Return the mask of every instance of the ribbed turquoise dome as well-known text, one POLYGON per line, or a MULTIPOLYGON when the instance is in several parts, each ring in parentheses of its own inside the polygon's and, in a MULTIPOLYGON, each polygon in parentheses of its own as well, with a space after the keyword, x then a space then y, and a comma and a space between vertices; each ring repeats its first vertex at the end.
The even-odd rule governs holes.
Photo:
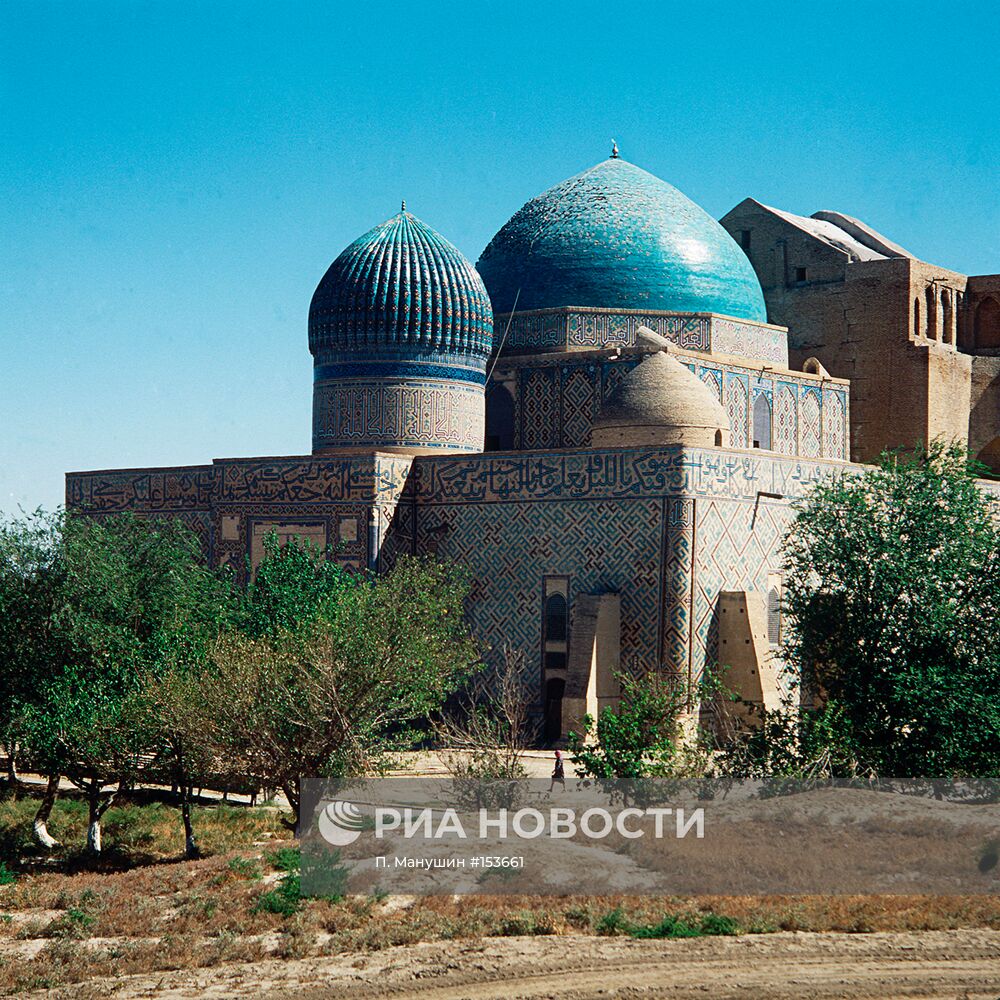
POLYGON ((492 338, 492 307, 482 280, 470 262, 446 239, 412 215, 403 211, 353 241, 334 261, 315 290, 309 312, 309 343, 312 354, 351 353, 403 356, 437 354, 489 357, 492 338))
POLYGON ((314 358, 313 387, 313 453, 335 454, 347 451, 385 451, 409 454, 480 451, 484 447, 486 366, 492 343, 493 313, 485 286, 472 264, 447 240, 407 212, 403 211, 352 242, 330 266, 313 295, 309 315, 309 345, 314 358))
POLYGON ((525 204, 496 235, 484 251, 477 264, 497 314, 519 311, 565 306, 717 313, 754 321, 766 321, 765 305, 757 276, 743 252, 718 222, 670 184, 615 156, 555 186, 525 204))

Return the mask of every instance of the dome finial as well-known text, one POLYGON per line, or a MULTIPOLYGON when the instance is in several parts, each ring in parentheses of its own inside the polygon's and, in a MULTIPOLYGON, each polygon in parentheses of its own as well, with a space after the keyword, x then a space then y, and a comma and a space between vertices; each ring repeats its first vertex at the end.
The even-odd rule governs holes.
POLYGON ((401 199, 401 213, 405 213, 406 211, 406 204, 405 199, 401 199))
POLYGON ((617 145, 616 140, 612 139, 612 150, 609 158, 615 159, 619 158, 619 150, 617 145))

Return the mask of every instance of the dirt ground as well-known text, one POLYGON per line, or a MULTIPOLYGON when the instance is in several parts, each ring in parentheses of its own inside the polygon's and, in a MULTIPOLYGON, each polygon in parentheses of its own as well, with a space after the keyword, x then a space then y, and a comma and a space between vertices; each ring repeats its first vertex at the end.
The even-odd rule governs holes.
MULTIPOLYGON (((108 856, 95 866, 77 853, 86 825, 86 806, 76 799, 59 799, 49 829, 63 845, 49 856, 32 844, 29 829, 36 802, 29 796, 0 801, 0 840, 13 866, 0 872, 0 995, 96 1000, 271 997, 322 998, 560 998, 617 997, 780 998, 784 1000, 927 997, 955 1000, 1000 1000, 1000 895, 995 891, 951 895, 862 894, 670 896, 628 895, 545 897, 529 886, 516 895, 388 896, 372 891, 336 899, 300 899, 298 849, 274 805, 254 809, 216 801, 197 806, 195 824, 206 858, 182 862, 178 810, 158 801, 128 802, 109 811, 105 820, 108 856), (669 917, 702 929, 703 938, 639 940, 669 917), (704 930, 707 919, 732 923, 734 930, 704 930)), ((888 846, 906 862, 905 844, 915 845, 919 857, 980 843, 997 826, 993 814, 972 817, 984 828, 965 842, 922 814, 944 808, 940 803, 903 803, 893 818, 910 838, 888 846)), ((851 790, 831 804, 822 794, 763 802, 764 818, 789 829, 858 796, 851 790)), ((598 862, 579 845, 566 843, 562 861, 571 871, 592 870, 598 862)), ((867 839, 896 834, 894 824, 860 816, 867 839)), ((785 843, 766 830, 756 839, 783 858, 790 852, 785 843)), ((729 854, 745 858, 750 844, 745 837, 729 854)), ((611 852, 623 867, 644 859, 611 852)))
POLYGON ((265 961, 119 978, 111 981, 25 994, 34 997, 180 1000, 184 998, 298 998, 302 1000, 385 997, 427 1000, 549 998, 564 1000, 617 997, 783 1000, 932 997, 953 1000, 997 1000, 1000 996, 1000 930, 956 930, 913 933, 833 934, 791 933, 725 938, 643 941, 588 936, 520 937, 459 942, 439 942, 389 948, 373 953, 334 956, 294 961, 265 961))

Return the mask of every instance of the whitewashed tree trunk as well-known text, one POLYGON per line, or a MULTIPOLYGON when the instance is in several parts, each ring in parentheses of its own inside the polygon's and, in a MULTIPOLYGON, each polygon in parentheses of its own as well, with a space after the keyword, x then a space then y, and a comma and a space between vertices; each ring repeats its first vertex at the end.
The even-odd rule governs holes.
POLYGON ((46 789, 40 805, 33 822, 33 832, 38 842, 48 850, 58 846, 58 842, 47 832, 47 822, 54 804, 58 791, 59 775, 50 775, 47 780, 46 789))
POLYGON ((102 849, 101 838, 101 821, 104 814, 115 801, 123 789, 120 781, 117 788, 112 794, 102 793, 102 783, 95 779, 90 785, 88 792, 88 801, 89 811, 86 847, 87 852, 93 856, 100 855, 102 849))
POLYGON ((92 854, 101 854, 101 822, 99 817, 91 820, 88 825, 87 840, 87 851, 92 854))

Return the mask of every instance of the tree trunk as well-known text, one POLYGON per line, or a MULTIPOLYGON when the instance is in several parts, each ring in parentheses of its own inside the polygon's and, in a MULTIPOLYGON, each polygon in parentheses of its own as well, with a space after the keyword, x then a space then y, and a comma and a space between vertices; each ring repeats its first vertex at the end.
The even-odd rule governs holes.
POLYGON ((20 784, 17 773, 16 766, 16 745, 12 743, 7 748, 7 780, 9 787, 12 791, 16 791, 20 784))
POLYGON ((181 808, 185 839, 185 857, 189 859, 195 859, 200 857, 200 851, 194 834, 191 816, 191 798, 192 788, 182 781, 181 788, 181 808))
POLYGON ((299 791, 299 783, 295 779, 281 785, 292 812, 292 819, 288 820, 282 817, 281 821, 284 826, 296 832, 296 836, 300 835, 298 828, 300 818, 299 813, 300 808, 299 791))
POLYGON ((100 856, 102 850, 101 833, 101 818, 123 789, 121 781, 113 793, 102 796, 101 791, 102 782, 94 778, 88 788, 88 827, 86 845, 86 852, 95 857, 100 856))
POLYGON ((48 849, 58 846, 58 842, 47 832, 47 823, 57 796, 60 776, 57 774, 48 776, 46 787, 42 800, 33 822, 33 829, 35 837, 41 845, 48 849))
POLYGON ((95 814, 92 810, 89 818, 86 845, 87 853, 96 856, 100 856, 102 849, 100 816, 95 814))

